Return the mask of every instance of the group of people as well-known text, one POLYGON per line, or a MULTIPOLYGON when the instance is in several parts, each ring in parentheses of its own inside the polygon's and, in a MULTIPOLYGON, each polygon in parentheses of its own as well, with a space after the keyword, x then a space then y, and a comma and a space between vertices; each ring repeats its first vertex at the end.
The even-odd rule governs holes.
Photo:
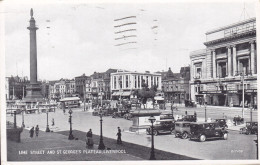
MULTIPOLYGON (((37 124, 35 128, 33 127, 29 130, 29 134, 32 139, 34 135, 34 132, 36 136, 34 137, 38 137, 39 133, 39 127, 37 124)), ((52 118, 52 126, 56 125, 55 124, 54 118, 52 118)))
MULTIPOLYGON (((92 136, 93 138, 92 129, 89 129, 89 130, 86 135, 86 147, 91 148, 92 148, 94 144, 93 140, 92 136)), ((122 136, 120 127, 118 127, 118 131, 116 135, 117 137, 117 144, 122 144, 121 136, 122 136)))
POLYGON ((31 128, 29 132, 31 138, 33 138, 34 134, 34 131, 36 136, 34 137, 38 137, 39 133, 39 127, 37 124, 35 130, 34 127, 31 128))

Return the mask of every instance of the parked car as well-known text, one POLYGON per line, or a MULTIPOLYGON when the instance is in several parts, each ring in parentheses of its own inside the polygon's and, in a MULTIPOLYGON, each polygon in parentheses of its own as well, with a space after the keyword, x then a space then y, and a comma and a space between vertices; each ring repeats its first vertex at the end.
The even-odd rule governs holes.
POLYGON ((190 130, 191 132, 190 137, 191 141, 193 139, 200 140, 198 141, 203 142, 207 140, 207 139, 214 138, 221 138, 225 140, 229 139, 228 138, 228 131, 219 126, 219 123, 215 122, 211 122, 213 123, 191 123, 190 126, 190 130))
POLYGON ((185 107, 197 107, 197 105, 195 101, 187 100, 185 100, 185 107))
MULTIPOLYGON (((165 133, 174 133, 175 121, 172 119, 165 119, 163 120, 159 120, 155 121, 154 128, 154 135, 157 136, 158 134, 165 133)), ((147 135, 150 135, 152 132, 151 127, 147 128, 146 131, 147 135)))
POLYGON ((195 115, 186 115, 181 119, 176 120, 179 121, 183 121, 196 122, 197 120, 197 116, 195 115))
POLYGON ((180 137, 184 139, 187 139, 190 135, 190 123, 192 122, 182 121, 179 121, 175 122, 175 132, 174 130, 175 137, 180 137))
POLYGON ((224 128, 228 128, 228 126, 226 122, 226 119, 215 119, 215 120, 219 125, 220 127, 224 128))
POLYGON ((248 135, 249 134, 257 134, 258 132, 258 122, 246 122, 246 127, 240 129, 240 133, 244 133, 248 135))

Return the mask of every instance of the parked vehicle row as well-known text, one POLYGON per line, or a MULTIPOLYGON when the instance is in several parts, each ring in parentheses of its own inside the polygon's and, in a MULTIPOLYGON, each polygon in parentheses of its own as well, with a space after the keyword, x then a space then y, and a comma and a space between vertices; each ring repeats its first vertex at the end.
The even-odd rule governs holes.
MULTIPOLYGON (((216 121, 207 123, 208 122, 200 122, 180 121, 176 121, 173 119, 162 119, 164 120, 159 120, 155 122, 154 126, 154 130, 153 134, 156 136, 163 133, 170 133, 175 135, 175 137, 179 137, 183 139, 191 138, 189 139, 192 140, 198 140, 201 142, 203 142, 209 139, 215 138, 227 140, 228 136, 228 131, 226 130, 227 126, 224 119, 216 119, 216 121)), ((151 128, 147 128, 146 131, 147 135, 152 133, 151 128)))

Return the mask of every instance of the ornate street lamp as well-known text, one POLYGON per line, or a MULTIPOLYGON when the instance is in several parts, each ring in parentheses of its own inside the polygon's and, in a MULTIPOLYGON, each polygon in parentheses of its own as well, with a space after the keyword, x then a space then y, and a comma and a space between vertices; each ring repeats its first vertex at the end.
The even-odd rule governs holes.
POLYGON ((14 112, 14 128, 17 128, 16 119, 16 109, 14 112))
POLYGON ((22 125, 23 129, 25 126, 24 121, 24 117, 25 107, 22 107, 22 125))
POLYGON ((150 160, 156 160, 154 150, 154 132, 153 128, 154 130, 153 124, 155 121, 156 120, 153 115, 151 116, 150 116, 148 120, 150 121, 152 125, 151 128, 152 132, 151 130, 152 134, 151 133, 152 139, 151 150, 150 155, 150 160))
POLYGON ((102 128, 102 120, 103 122, 102 117, 102 109, 101 109, 99 114, 100 116, 100 140, 99 144, 98 149, 103 150, 105 149, 105 146, 103 141, 102 128))
POLYGON ((72 133, 72 116, 71 116, 73 112, 71 109, 71 107, 69 111, 70 112, 68 112, 70 116, 69 115, 70 129, 70 133, 68 138, 69 140, 73 140, 74 138, 74 137, 72 133))
POLYGON ((47 122, 46 131, 44 132, 50 132, 48 121, 48 113, 49 111, 47 107, 46 112, 47 118, 47 122))

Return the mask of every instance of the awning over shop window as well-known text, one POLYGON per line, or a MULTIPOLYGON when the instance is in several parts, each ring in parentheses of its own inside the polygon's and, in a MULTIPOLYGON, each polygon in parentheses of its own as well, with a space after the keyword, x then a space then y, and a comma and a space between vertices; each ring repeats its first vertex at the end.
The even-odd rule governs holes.
POLYGON ((120 96, 130 96, 131 94, 131 92, 129 91, 125 91, 127 92, 122 92, 124 93, 120 96))

